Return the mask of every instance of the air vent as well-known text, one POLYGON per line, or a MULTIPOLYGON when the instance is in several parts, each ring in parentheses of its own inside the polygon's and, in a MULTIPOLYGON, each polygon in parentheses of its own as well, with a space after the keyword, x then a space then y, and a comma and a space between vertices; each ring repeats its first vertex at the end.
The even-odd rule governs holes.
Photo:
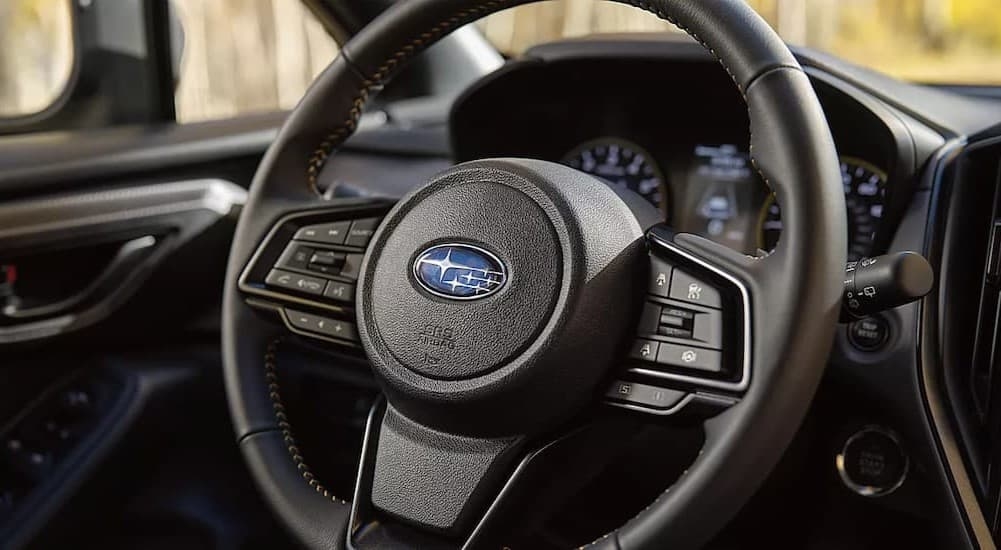
POLYGON ((944 276, 940 290, 942 349, 945 366, 944 379, 966 452, 966 457, 980 491, 980 498, 987 518, 997 535, 1001 526, 1001 142, 970 145, 952 164, 951 197, 943 258, 944 276))

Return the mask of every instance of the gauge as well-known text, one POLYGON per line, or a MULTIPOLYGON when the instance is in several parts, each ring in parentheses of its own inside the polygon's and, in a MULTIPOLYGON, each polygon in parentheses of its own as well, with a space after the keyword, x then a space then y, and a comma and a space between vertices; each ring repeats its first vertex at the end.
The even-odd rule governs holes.
MULTIPOLYGON (((845 195, 848 219, 848 259, 852 261, 871 254, 876 235, 883 215, 885 200, 887 176, 886 172, 863 160, 851 157, 841 157, 840 165, 845 195)), ((780 208, 772 194, 765 202, 760 215, 759 238, 759 247, 765 250, 773 250, 778 241, 782 228, 780 208)))
POLYGON ((600 138, 580 145, 565 156, 561 161, 566 165, 597 176, 615 185, 626 188, 638 193, 666 213, 668 212, 668 196, 665 177, 653 161, 651 155, 634 143, 618 138, 600 138))

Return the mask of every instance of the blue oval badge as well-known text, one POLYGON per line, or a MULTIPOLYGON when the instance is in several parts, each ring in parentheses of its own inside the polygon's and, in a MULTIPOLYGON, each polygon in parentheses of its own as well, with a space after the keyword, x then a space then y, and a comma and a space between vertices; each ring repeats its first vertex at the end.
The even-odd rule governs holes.
POLYGON ((481 248, 466 244, 451 243, 435 246, 427 249, 416 258, 413 268, 415 278, 424 289, 437 296, 457 300, 472 300, 486 297, 496 292, 505 285, 507 277, 506 268, 497 256, 481 248))

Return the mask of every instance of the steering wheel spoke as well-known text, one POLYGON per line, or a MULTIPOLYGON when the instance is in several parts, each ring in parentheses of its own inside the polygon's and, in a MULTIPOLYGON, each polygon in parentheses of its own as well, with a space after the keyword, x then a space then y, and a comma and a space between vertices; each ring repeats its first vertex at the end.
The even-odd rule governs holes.
POLYGON ((297 210, 281 217, 268 232, 241 274, 238 285, 248 304, 259 310, 272 313, 294 334, 314 340, 349 348, 359 348, 355 317, 355 291, 365 251, 377 226, 392 203, 385 200, 352 200, 326 201, 322 206, 307 210, 297 210))
POLYGON ((413 547, 462 549, 520 547, 532 540, 540 528, 610 463, 619 458, 625 445, 649 424, 635 416, 605 413, 599 408, 552 435, 534 439, 514 438, 489 439, 457 437, 415 424, 381 401, 370 412, 351 511, 350 547, 359 550, 409 545, 413 547))
MULTIPOLYGON (((413 530, 425 532, 428 539, 461 540, 462 534, 469 533, 516 463, 525 441, 519 437, 476 437, 445 433, 410 420, 389 405, 378 405, 370 416, 354 503, 356 526, 376 521, 384 525, 394 521, 413 530)), ((358 539, 364 542, 366 531, 360 530, 358 539)), ((370 542, 374 536, 369 528, 367 535, 370 542)), ((369 547, 363 543, 356 543, 356 548, 369 547)), ((408 530, 398 526, 395 530, 408 530)))

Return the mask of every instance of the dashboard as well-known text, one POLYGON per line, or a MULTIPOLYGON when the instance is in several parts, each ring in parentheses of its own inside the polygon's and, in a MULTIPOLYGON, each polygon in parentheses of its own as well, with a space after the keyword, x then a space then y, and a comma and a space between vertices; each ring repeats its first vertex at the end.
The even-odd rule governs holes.
MULTIPOLYGON (((543 49, 481 81, 457 101, 451 115, 451 136, 457 160, 510 156, 535 158, 563 163, 638 193, 661 210, 665 222, 678 231, 698 234, 747 254, 773 250, 782 235, 781 206, 753 165, 748 152, 748 118, 742 97, 722 69, 708 58, 655 59, 638 56, 611 58, 560 55, 543 49)), ((903 147, 893 133, 893 123, 879 109, 819 80, 814 83, 829 120, 839 153, 847 208, 849 255, 851 260, 884 252, 910 192, 910 181, 897 170, 903 147)))

